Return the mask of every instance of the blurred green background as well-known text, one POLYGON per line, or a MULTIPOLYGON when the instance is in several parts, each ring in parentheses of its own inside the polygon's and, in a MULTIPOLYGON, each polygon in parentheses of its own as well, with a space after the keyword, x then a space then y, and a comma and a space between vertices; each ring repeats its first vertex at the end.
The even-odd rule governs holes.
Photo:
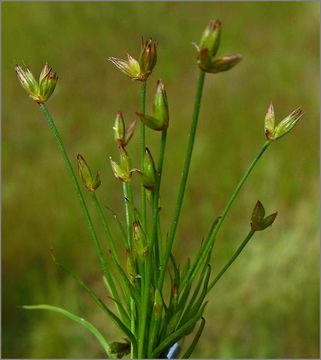
MULTIPOLYGON (((162 189, 163 227, 166 232, 173 211, 190 121, 197 77, 196 54, 191 42, 197 42, 210 17, 219 18, 224 25, 220 54, 242 53, 243 62, 230 72, 207 77, 192 165, 185 202, 176 240, 175 253, 182 263, 195 252, 212 219, 221 212, 236 184, 264 141, 263 120, 270 101, 274 103, 277 119, 281 119, 298 106, 304 107, 305 115, 292 133, 272 145, 258 165, 232 209, 218 238, 213 261, 214 272, 218 271, 242 240, 248 230, 250 214, 256 201, 260 198, 269 213, 278 210, 279 215, 273 227, 256 235, 250 245, 211 294, 206 312, 207 325, 194 357, 214 358, 319 358, 319 2, 257 3, 253 2, 235 3, 209 2, 203 3, 22 3, 2 3, 2 55, 2 202, 2 356, 9 358, 91 358, 104 356, 95 339, 83 329, 59 315, 21 310, 20 305, 46 303, 62 306, 91 320, 111 341, 119 340, 118 332, 74 282, 56 269, 48 253, 52 246, 57 256, 105 296, 95 253, 70 180, 53 138, 38 108, 27 96, 16 79, 13 65, 24 62, 37 74, 47 60, 60 75, 54 96, 47 104, 60 130, 73 163, 78 152, 84 155, 93 169, 100 169, 103 184, 97 193, 103 203, 123 214, 119 183, 113 177, 106 156, 118 154, 111 132, 115 113, 121 109, 128 123, 133 120, 139 105, 139 86, 127 78, 106 61, 107 56, 125 57, 127 51, 134 56, 138 56, 141 36, 151 36, 158 41, 159 56, 156 68, 149 81, 147 109, 150 109, 157 79, 162 77, 167 89, 171 118, 162 189)), ((158 135, 148 131, 148 144, 155 153, 158 145, 158 135)), ((138 138, 134 138, 128 149, 137 163, 138 138)))

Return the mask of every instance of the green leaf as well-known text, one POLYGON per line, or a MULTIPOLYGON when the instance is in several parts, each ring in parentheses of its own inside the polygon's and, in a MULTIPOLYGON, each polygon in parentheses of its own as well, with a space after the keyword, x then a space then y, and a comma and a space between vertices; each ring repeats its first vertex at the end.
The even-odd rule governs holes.
POLYGON ((62 308, 54 306, 42 304, 40 305, 23 306, 24 309, 33 310, 46 310, 62 314, 63 315, 80 324, 90 331, 97 339, 105 351, 108 357, 110 357, 111 356, 110 347, 109 345, 103 336, 98 330, 98 329, 89 322, 86 320, 62 308))
POLYGON ((208 263, 206 267, 207 271, 204 280, 202 290, 195 304, 193 305, 194 300, 192 297, 192 304, 187 308, 183 317, 181 321, 183 324, 189 318, 193 317, 201 306, 204 300, 207 293, 208 286, 211 272, 211 267, 208 263))
POLYGON ((192 354, 200 338, 204 328, 205 324, 205 320, 202 316, 201 321, 201 323, 197 332, 196 333, 194 338, 191 344, 185 353, 182 357, 184 359, 185 359, 189 358, 192 354))
POLYGON ((205 303, 199 310, 196 315, 189 320, 174 332, 163 340, 154 350, 152 355, 152 359, 153 358, 157 359, 160 353, 167 349, 171 346, 177 341, 183 337, 189 334, 190 332, 191 327, 194 327, 196 322, 202 317, 205 307, 207 303, 205 303))

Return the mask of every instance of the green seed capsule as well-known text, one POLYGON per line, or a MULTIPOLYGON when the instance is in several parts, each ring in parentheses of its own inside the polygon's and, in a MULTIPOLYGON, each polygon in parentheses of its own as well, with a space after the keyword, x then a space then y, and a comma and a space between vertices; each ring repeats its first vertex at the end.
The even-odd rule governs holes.
POLYGON ((155 164, 150 151, 147 147, 145 150, 145 154, 143 164, 142 179, 142 183, 145 188, 149 190, 153 190, 155 188, 157 181, 157 176, 156 171, 155 164))
POLYGON ((118 112, 116 116, 116 117, 113 128, 114 134, 114 138, 119 145, 123 147, 125 144, 125 125, 122 113, 120 112, 118 112))
POLYGON ((261 231, 272 225, 277 215, 277 212, 276 212, 265 217, 265 210, 261 202, 259 201, 258 200, 254 208, 251 219, 251 226, 252 230, 257 231, 261 231))
POLYGON ((88 191, 92 192, 94 191, 100 186, 101 182, 100 177, 98 171, 94 180, 91 171, 84 158, 79 154, 77 155, 78 171, 80 176, 84 184, 88 191))

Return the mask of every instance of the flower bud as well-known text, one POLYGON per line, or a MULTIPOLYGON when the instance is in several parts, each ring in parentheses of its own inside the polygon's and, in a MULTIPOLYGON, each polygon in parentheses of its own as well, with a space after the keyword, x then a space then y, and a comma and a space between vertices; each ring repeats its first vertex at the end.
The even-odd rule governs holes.
POLYGON ((112 169, 114 173, 115 177, 124 182, 129 182, 131 178, 131 174, 130 167, 129 159, 126 151, 121 146, 120 149, 120 163, 118 164, 109 157, 112 169))
POLYGON ((149 190, 153 190, 156 185, 157 181, 157 177, 155 165, 154 161, 151 154, 150 150, 146 147, 145 150, 145 154, 143 162, 142 179, 142 183, 145 188, 149 190))
POLYGON ((169 120, 169 116, 167 96, 163 82, 160 79, 157 83, 157 87, 154 100, 153 111, 153 115, 151 116, 144 114, 140 113, 136 113, 139 117, 142 122, 150 128, 155 130, 162 131, 168 128, 169 120))
POLYGON ((145 260, 148 255, 148 248, 146 244, 146 237, 144 232, 139 221, 135 221, 133 224, 133 233, 134 247, 137 254, 137 257, 142 260, 145 260))
POLYGON ((139 62, 140 66, 141 77, 147 79, 148 77, 151 73, 156 64, 157 60, 157 54, 156 43, 150 39, 144 42, 143 38, 142 41, 142 49, 139 62))
POLYGON ((91 171, 84 158, 79 154, 77 156, 78 168, 79 174, 84 184, 88 191, 92 192, 94 191, 100 186, 101 182, 99 174, 99 172, 97 172, 95 179, 93 179, 91 171))
POLYGON ((21 84, 26 91, 32 99, 39 103, 43 103, 47 101, 50 97, 55 89, 58 78, 57 74, 52 70, 47 63, 46 63, 42 70, 39 79, 39 83, 35 78, 31 72, 28 67, 22 67, 16 64, 15 70, 19 80, 21 84))
POLYGON ((120 112, 118 112, 116 116, 116 117, 113 128, 114 134, 114 138, 119 145, 123 147, 125 144, 125 125, 122 113, 120 112))
POLYGON ((303 114, 301 107, 295 110, 285 118, 277 125, 275 127, 275 123, 273 105, 271 104, 266 115, 265 120, 265 130, 264 128, 266 138, 271 141, 276 140, 280 138, 289 132, 296 124, 303 114))
POLYGON ((261 202, 259 201, 258 200, 254 208, 251 219, 251 226, 252 230, 256 231, 260 231, 265 229, 273 224, 278 213, 276 212, 272 214, 265 217, 265 210, 261 202))
POLYGON ((236 65, 242 60, 242 56, 238 54, 234 55, 231 55, 213 59, 213 60, 207 69, 207 72, 212 73, 218 73, 230 70, 232 68, 236 65))
POLYGON ((160 123, 162 123, 163 129, 164 129, 168 127, 169 119, 169 114, 167 96, 163 82, 159 80, 158 79, 156 92, 154 100, 154 108, 153 106, 154 114, 155 118, 159 119, 160 123))
POLYGON ((200 67, 206 69, 210 64, 213 58, 216 54, 218 50, 220 44, 221 30, 221 22, 218 20, 213 20, 211 19, 204 32, 200 41, 199 48, 199 55, 200 67))

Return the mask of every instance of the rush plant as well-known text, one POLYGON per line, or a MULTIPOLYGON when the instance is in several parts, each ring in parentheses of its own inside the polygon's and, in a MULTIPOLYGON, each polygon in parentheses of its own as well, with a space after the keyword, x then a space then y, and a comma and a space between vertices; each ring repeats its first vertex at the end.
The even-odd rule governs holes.
POLYGON ((82 190, 55 123, 45 104, 54 92, 58 78, 54 70, 46 63, 37 80, 27 67, 16 65, 16 72, 21 85, 38 105, 54 136, 63 157, 85 216, 91 237, 98 257, 102 279, 108 290, 104 298, 100 297, 79 277, 62 264, 52 255, 55 264, 72 276, 102 311, 107 314, 123 333, 125 340, 109 342, 95 326, 83 318, 57 306, 45 305, 23 306, 27 309, 42 309, 60 313, 84 326, 96 337, 108 357, 120 358, 127 355, 133 358, 173 358, 179 356, 189 359, 200 338, 205 325, 205 310, 209 293, 230 267, 256 232, 264 230, 273 224, 278 213, 267 215, 260 200, 255 204, 249 224, 249 229, 243 241, 225 266, 213 276, 211 265, 212 256, 217 236, 232 205, 255 166, 270 145, 290 131, 302 116, 302 110, 298 108, 276 125, 273 104, 268 107, 264 125, 265 141, 234 190, 220 216, 214 219, 196 254, 182 266, 178 265, 172 251, 182 208, 192 156, 200 109, 205 78, 214 74, 230 70, 242 60, 241 55, 218 56, 221 34, 221 22, 211 19, 196 47, 199 74, 188 140, 175 208, 169 229, 163 235, 160 224, 160 197, 167 136, 170 120, 169 105, 164 84, 160 79, 157 83, 153 108, 147 111, 145 106, 147 82, 157 62, 157 44, 151 39, 143 41, 139 58, 129 55, 127 60, 111 57, 107 58, 122 72, 140 85, 141 102, 134 121, 127 127, 121 112, 117 113, 113 125, 114 140, 119 152, 119 159, 108 158, 114 174, 121 184, 124 207, 124 220, 115 214, 123 238, 121 243, 111 231, 106 215, 97 195, 102 182, 98 171, 95 175, 81 154, 76 155, 79 177, 84 186, 82 190), (108 247, 103 246, 98 236, 86 201, 92 201, 102 224, 108 247), (140 136, 140 164, 134 164, 127 146, 134 135, 140 136), (149 149, 146 128, 159 133, 159 154, 152 154, 149 149), (134 202, 133 181, 140 183, 139 203, 134 202), (194 337, 185 349, 181 349, 181 340, 192 332, 194 337), (106 303, 107 297, 113 301, 112 305, 106 303))

